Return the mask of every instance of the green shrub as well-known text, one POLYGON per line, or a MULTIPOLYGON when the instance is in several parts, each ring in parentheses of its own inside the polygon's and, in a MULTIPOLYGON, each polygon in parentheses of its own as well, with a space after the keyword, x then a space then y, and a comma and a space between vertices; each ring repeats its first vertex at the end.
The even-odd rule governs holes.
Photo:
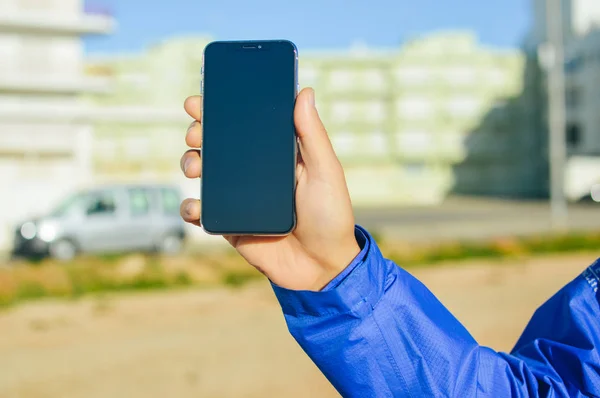
MULTIPOLYGON (((40 299, 44 297, 75 298, 85 295, 116 291, 153 290, 193 286, 200 287, 223 285, 237 288, 262 275, 245 263, 237 253, 229 251, 221 253, 198 254, 179 257, 174 260, 154 255, 134 257, 131 263, 123 256, 82 257, 66 264, 59 264, 46 260, 36 264, 10 267, 0 269, 0 308, 10 306, 20 301, 40 299), (202 268, 210 269, 209 277, 202 277, 202 268)), ((502 258, 545 253, 557 253, 600 249, 600 232, 501 238, 485 242, 450 242, 442 244, 425 246, 399 242, 386 241, 382 247, 386 256, 398 264, 407 267, 433 265, 446 261, 460 261, 469 259, 502 258)), ((383 237, 377 236, 380 243, 383 237)))
POLYGON ((257 278, 256 274, 245 272, 233 272, 229 271, 231 272, 226 272, 223 276, 223 283, 228 286, 235 287, 240 287, 242 286, 251 280, 257 278))

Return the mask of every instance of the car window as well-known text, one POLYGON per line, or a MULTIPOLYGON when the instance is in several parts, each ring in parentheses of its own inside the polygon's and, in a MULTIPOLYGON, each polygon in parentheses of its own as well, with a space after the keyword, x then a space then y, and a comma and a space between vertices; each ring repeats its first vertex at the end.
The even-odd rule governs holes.
POLYGON ((130 189, 129 192, 130 214, 133 216, 139 216, 148 214, 150 205, 147 191, 143 189, 130 189))
POLYGON ((178 194, 176 190, 163 188, 161 191, 161 199, 163 212, 167 214, 179 214, 180 199, 178 194))
POLYGON ((115 201, 114 194, 110 192, 103 192, 99 193, 90 195, 86 211, 86 215, 111 215, 115 214, 116 210, 116 205, 115 201))
POLYGON ((59 204, 50 214, 53 217, 64 217, 74 213, 79 209, 81 209, 81 205, 86 195, 80 194, 76 194, 71 196, 70 196, 59 204))

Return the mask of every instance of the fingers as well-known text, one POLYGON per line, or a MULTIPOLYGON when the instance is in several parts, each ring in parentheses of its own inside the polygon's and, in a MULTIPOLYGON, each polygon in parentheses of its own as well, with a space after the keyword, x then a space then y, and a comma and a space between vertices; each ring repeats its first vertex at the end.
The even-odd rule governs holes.
POLYGON ((200 148, 202 145, 202 127, 201 122, 195 121, 190 124, 188 128, 185 139, 187 145, 192 148, 200 148))
POLYGON ((184 200, 181 204, 180 209, 180 213, 183 220, 188 223, 198 226, 200 226, 200 200, 196 199, 189 198, 184 200))
MULTIPOLYGON (((199 96, 193 96, 186 99, 184 103, 184 109, 194 120, 188 128, 185 140, 187 145, 193 148, 200 148, 202 145, 202 132, 201 121, 202 117, 201 110, 202 98, 199 96)), ((200 151, 192 149, 185 152, 180 161, 180 166, 184 174, 189 178, 197 178, 201 176, 201 164, 200 151)), ((200 200, 188 198, 181 203, 180 210, 180 215, 184 221, 200 227, 200 200)))
POLYGON ((201 121, 202 116, 201 112, 202 98, 201 96, 191 96, 186 99, 184 103, 184 109, 191 117, 197 121, 201 121))
POLYGON ((181 169, 186 177, 191 178, 197 178, 201 177, 202 170, 201 169, 201 156, 198 150, 191 149, 185 152, 182 157, 180 161, 180 165, 181 169))
POLYGON ((299 138, 302 158, 308 170, 327 170, 333 165, 338 164, 337 158, 330 141, 326 130, 321 121, 315 106, 314 91, 309 88, 301 90, 297 98, 294 113, 294 118, 297 134, 299 138))
POLYGON ((200 148, 202 145, 202 131, 201 118, 202 120, 201 108, 202 98, 199 96, 191 96, 186 99, 184 103, 184 108, 186 111, 194 120, 188 128, 185 139, 187 145, 192 148, 200 148))

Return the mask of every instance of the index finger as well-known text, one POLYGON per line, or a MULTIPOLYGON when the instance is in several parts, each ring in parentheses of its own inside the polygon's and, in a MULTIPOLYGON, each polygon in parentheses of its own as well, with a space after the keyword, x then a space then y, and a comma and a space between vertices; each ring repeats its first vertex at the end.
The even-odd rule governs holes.
POLYGON ((198 121, 201 121, 201 112, 202 96, 191 96, 186 99, 184 103, 184 108, 187 113, 193 118, 198 121))

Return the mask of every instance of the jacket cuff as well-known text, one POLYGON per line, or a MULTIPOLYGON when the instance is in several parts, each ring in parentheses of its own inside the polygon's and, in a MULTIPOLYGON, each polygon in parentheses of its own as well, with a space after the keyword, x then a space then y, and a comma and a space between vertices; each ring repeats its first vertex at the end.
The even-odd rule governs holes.
POLYGON ((365 229, 357 225, 355 231, 358 243, 362 246, 361 251, 351 264, 322 290, 318 292, 310 291, 298 291, 284 288, 271 283, 284 314, 292 316, 324 316, 352 312, 356 314, 372 310, 383 293, 389 271, 384 259, 375 242, 365 229))

